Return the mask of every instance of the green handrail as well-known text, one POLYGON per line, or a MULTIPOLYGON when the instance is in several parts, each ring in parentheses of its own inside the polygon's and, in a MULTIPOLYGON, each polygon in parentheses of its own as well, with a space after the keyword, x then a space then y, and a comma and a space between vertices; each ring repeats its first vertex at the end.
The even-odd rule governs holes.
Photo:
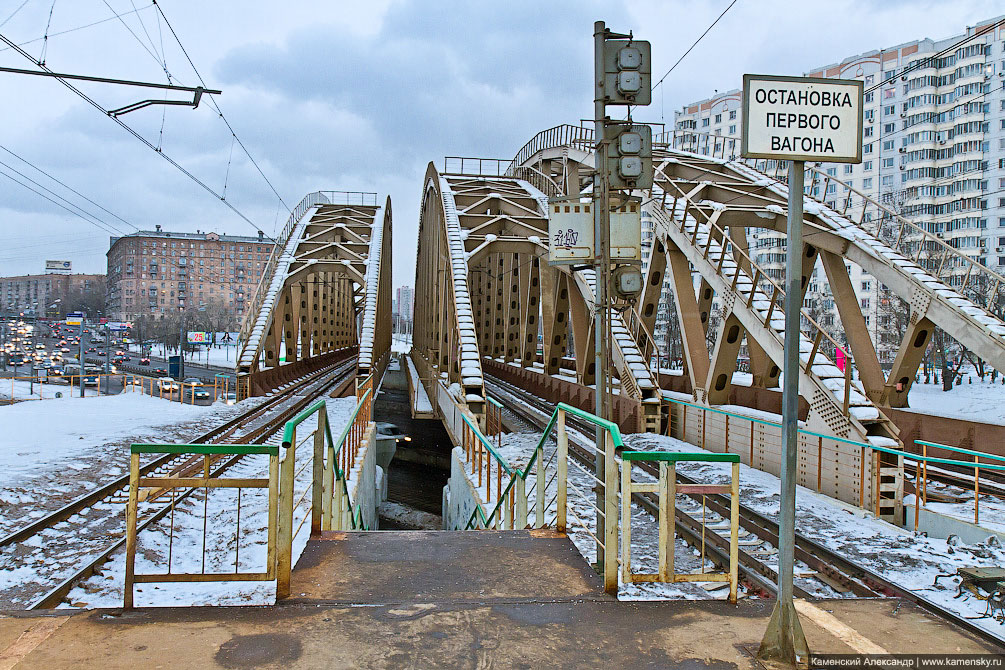
POLYGON ((500 454, 492 447, 490 442, 476 425, 462 412, 460 415, 465 424, 471 429, 476 437, 502 467, 505 472, 510 475, 514 475, 514 470, 507 462, 504 457, 500 454))
MULTIPOLYGON (((359 399, 337 442, 333 441, 330 421, 325 421, 325 437, 335 456, 332 463, 335 479, 341 483, 350 507, 350 523, 354 529, 368 530, 362 522, 361 508, 357 506, 356 513, 352 511, 353 505, 348 487, 347 476, 345 472, 339 468, 337 457, 344 446, 350 430, 354 424, 359 412, 372 393, 372 389, 367 389, 359 399)), ((326 399, 322 398, 303 410, 285 424, 282 442, 283 448, 288 449, 292 446, 295 428, 311 416, 326 407, 326 399)), ((278 447, 267 447, 277 451, 278 447)), ((274 453, 270 451, 260 453, 274 453)))
MULTIPOLYGON (((623 447, 624 443, 618 425, 611 421, 600 418, 588 412, 560 401, 555 409, 542 433, 541 437, 524 469, 506 467, 506 471, 510 476, 510 481, 502 492, 495 506, 490 514, 486 516, 480 503, 477 503, 464 529, 471 529, 476 517, 480 515, 483 525, 488 525, 488 520, 496 516, 510 491, 515 484, 517 477, 525 481, 542 451, 545 443, 549 436, 556 422, 560 410, 578 417, 607 431, 611 434, 615 448, 623 447)), ((492 454, 497 455, 479 430, 462 414, 462 417, 474 431, 476 435, 489 449, 492 454)), ((498 457, 505 466, 505 461, 498 457)), ((543 488, 538 495, 543 495, 543 488)))
POLYGON ((622 460, 633 461, 654 461, 677 462, 717 462, 740 463, 740 455, 727 453, 695 453, 652 451, 623 451, 621 455, 622 460))
MULTIPOLYGON (((970 462, 924 456, 903 450, 889 448, 807 430, 799 429, 798 433, 822 438, 894 455, 907 457, 913 460, 966 467, 974 467, 974 463, 970 462)), ((751 422, 780 427, 781 424, 710 407, 706 407, 686 402, 664 395, 664 399, 670 402, 705 411, 716 413, 751 422)), ((945 449, 949 451, 988 458, 993 460, 1005 462, 1005 457, 972 450, 919 440, 914 440, 915 444, 925 445, 930 447, 945 449)), ((999 466, 988 464, 978 464, 979 469, 1005 470, 1005 466, 999 466)))
MULTIPOLYGON (((761 419, 731 412, 712 407, 707 407, 672 398, 666 395, 662 395, 664 399, 670 402, 692 408, 711 412, 764 425, 781 428, 783 424, 763 419, 761 419)), ((872 448, 871 444, 831 435, 823 434, 805 429, 796 429, 799 434, 822 438, 856 446, 861 446, 872 448)))
MULTIPOLYGON (((1005 462, 1005 457, 994 454, 990 454, 983 452, 973 450, 920 440, 914 440, 914 443, 917 444, 935 448, 943 449, 948 451, 986 458, 997 461, 1005 462)), ((985 467, 983 464, 979 467, 985 467)))
POLYGON ((872 446, 871 448, 876 451, 904 457, 919 462, 934 463, 938 463, 963 467, 978 468, 984 470, 1001 471, 1005 471, 1005 465, 977 464, 976 467, 974 462, 963 461, 926 456, 910 452, 878 446, 872 446))
POLYGON ((271 445, 199 444, 165 444, 133 443, 130 448, 130 452, 134 454, 145 453, 170 454, 243 455, 265 454, 274 455, 278 453, 278 447, 271 445))

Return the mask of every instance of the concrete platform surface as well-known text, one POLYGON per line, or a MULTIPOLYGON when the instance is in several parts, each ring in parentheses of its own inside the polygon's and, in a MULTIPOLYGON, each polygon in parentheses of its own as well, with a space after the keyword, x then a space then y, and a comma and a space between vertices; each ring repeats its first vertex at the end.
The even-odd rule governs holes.
POLYGON ((595 598, 612 599, 603 592, 602 580, 587 564, 567 536, 548 530, 461 532, 439 531, 328 532, 310 540, 295 567, 291 581, 291 599, 317 602, 386 604, 402 602, 443 602, 505 600, 540 601, 595 598))
MULTIPOLYGON (((56 611, 0 614, 0 669, 71 668, 82 670, 224 668, 632 668, 759 668, 754 658, 774 601, 747 599, 733 606, 723 601, 618 601, 603 595, 599 581, 565 537, 547 532, 486 533, 396 532, 333 534, 311 541, 294 572, 294 599, 269 607, 150 608, 133 610, 56 611)), ((810 649, 816 653, 1002 653, 998 650, 911 604, 894 599, 799 601, 798 606, 810 649)))

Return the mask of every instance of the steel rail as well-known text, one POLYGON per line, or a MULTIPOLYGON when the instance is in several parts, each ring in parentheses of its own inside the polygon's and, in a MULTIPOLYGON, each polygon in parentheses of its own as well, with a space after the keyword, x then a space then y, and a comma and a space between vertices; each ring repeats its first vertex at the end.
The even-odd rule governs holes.
MULTIPOLYGON (((74 573, 34 602, 26 609, 35 610, 51 609, 57 607, 76 585, 94 574, 99 567, 110 559, 113 554, 125 545, 126 537, 124 535, 74 573)), ((253 444, 262 444, 284 427, 287 420, 294 416, 313 400, 315 396, 324 394, 334 386, 337 390, 354 378, 354 367, 344 362, 341 367, 346 369, 335 372, 337 376, 327 381, 312 394, 304 397, 282 411, 265 425, 254 430, 253 444)), ((179 502, 193 493, 199 487, 192 487, 175 498, 173 502, 163 505, 137 526, 137 533, 160 520, 179 502)), ((244 455, 235 455, 212 471, 211 477, 218 476, 241 460, 244 455)), ((295 389, 291 387, 282 393, 281 397, 287 399, 294 396, 300 388, 299 384, 295 389)), ((317 381, 316 377, 332 373, 331 368, 311 374, 311 381, 317 381)))
MULTIPOLYGON (((1005 637, 998 636, 982 628, 966 617, 949 610, 924 596, 899 585, 880 575, 874 571, 840 555, 815 541, 796 532, 796 558, 830 578, 847 586, 857 597, 897 597, 908 601, 964 629, 983 640, 1000 646, 1005 645, 1005 637)), ((778 525, 774 520, 741 504, 740 509, 741 527, 768 543, 777 547, 778 525)), ((496 384, 515 395, 519 393, 528 404, 546 405, 545 401, 538 399, 522 389, 492 377, 491 384, 496 384)), ((708 507, 725 518, 729 516, 728 498, 720 495, 707 495, 705 500, 708 507)), ((538 418, 526 415, 511 406, 509 409, 536 425, 538 418)), ((692 479, 678 472, 678 479, 686 483, 696 483, 692 479)), ((651 500, 642 507, 652 514, 651 500)), ((798 597, 809 597, 801 593, 797 586, 794 592, 798 597)), ((745 568, 742 561, 743 552, 741 551, 741 571, 745 568)), ((570 423, 576 423, 575 417, 571 417, 570 423)), ((570 453, 574 441, 570 439, 570 453)), ((773 583, 770 593, 775 592, 773 583)), ((678 508, 678 522, 681 513, 678 508)), ((589 462, 593 463, 591 454, 589 462)))
MULTIPOLYGON (((129 484, 129 475, 127 473, 73 500, 62 507, 0 538, 0 548, 25 540, 42 531, 70 518, 84 509, 114 495, 129 484)), ((193 440, 200 443, 221 442, 233 435, 237 428, 261 416, 305 386, 312 383, 338 365, 336 364, 310 374, 257 406, 226 422, 210 430, 193 440)), ((141 477, 182 458, 175 454, 167 454, 151 461, 140 468, 141 477)))

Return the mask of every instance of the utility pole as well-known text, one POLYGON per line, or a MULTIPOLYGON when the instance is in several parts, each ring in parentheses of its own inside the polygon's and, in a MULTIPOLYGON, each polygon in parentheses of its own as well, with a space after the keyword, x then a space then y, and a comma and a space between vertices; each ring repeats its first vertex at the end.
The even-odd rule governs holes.
POLYGON ((79 380, 80 390, 80 398, 85 397, 84 380, 85 363, 84 358, 84 325, 85 319, 81 317, 79 327, 78 350, 78 355, 80 374, 79 380))
POLYGON ((179 379, 185 379, 184 360, 185 323, 185 317, 186 313, 183 307, 181 310, 179 341, 179 379))
MULTIPOLYGON (((595 273, 594 342, 595 411, 599 418, 612 420, 611 329, 611 293, 630 301, 642 291, 642 276, 635 264, 641 265, 641 207, 633 208, 634 216, 625 216, 625 204, 634 190, 651 187, 653 171, 651 157, 652 133, 650 126, 632 126, 631 105, 649 105, 651 97, 651 51, 649 42, 635 40, 633 35, 609 32, 603 21, 597 21, 594 30, 595 62, 595 172, 593 190, 594 269, 595 273), (612 273, 612 189, 618 193, 619 267, 612 273), (628 123, 611 123, 606 114, 607 104, 628 106, 628 123), (623 236, 632 226, 637 254, 629 259, 622 256, 623 236)), ((613 441, 605 428, 598 427, 595 436, 595 475, 604 485, 597 487, 597 565, 603 569, 605 592, 616 594, 618 587, 618 468, 613 441)))
MULTIPOLYGON (((603 21, 596 21, 594 34, 595 56, 595 171, 593 195, 595 255, 594 261, 595 277, 595 302, 594 321, 595 353, 595 414, 601 418, 608 418, 606 385, 607 339, 606 335, 607 309, 607 289, 606 274, 610 263, 607 243, 609 235, 609 219, 605 145, 603 141, 606 112, 604 89, 605 70, 604 63, 604 49, 607 30, 603 21)), ((604 527, 605 491, 598 485, 596 489, 597 566, 603 566, 605 562, 605 546, 599 539, 603 534, 599 531, 604 527)), ((605 481, 606 445, 606 431, 598 426, 595 433, 595 474, 598 481, 605 481)))

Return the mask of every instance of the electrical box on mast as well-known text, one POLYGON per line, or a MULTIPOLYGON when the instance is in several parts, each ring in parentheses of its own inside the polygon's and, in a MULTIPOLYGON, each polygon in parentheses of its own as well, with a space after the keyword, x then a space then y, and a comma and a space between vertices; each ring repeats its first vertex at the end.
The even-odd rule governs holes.
POLYGON ((649 42, 631 39, 609 39, 604 42, 604 102, 609 105, 648 105, 651 101, 651 47, 649 42))

